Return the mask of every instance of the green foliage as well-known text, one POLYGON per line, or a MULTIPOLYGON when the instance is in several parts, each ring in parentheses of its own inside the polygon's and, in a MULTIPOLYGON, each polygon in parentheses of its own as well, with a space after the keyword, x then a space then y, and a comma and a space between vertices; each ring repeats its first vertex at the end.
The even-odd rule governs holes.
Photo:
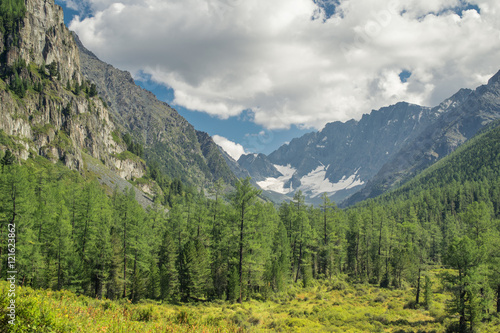
POLYGON ((120 135, 119 134, 118 130, 116 130, 111 133, 111 134, 114 141, 114 142, 118 144, 121 143, 120 135))
POLYGON ((115 156, 121 160, 127 160, 127 159, 135 161, 139 161, 139 157, 131 152, 129 151, 125 151, 115 156))
POLYGON ((9 78, 10 80, 9 89, 17 95, 18 97, 23 98, 26 96, 27 91, 31 88, 31 84, 30 80, 22 78, 20 77, 27 68, 26 62, 20 57, 12 66, 8 67, 6 71, 3 76, 5 78, 9 78))
POLYGON ((6 150, 4 156, 1 158, 0 163, 3 166, 1 167, 9 166, 13 164, 15 160, 15 157, 10 150, 6 150))
POLYGON ((58 64, 54 61, 51 64, 46 67, 48 69, 49 75, 49 76, 53 78, 53 77, 57 77, 59 74, 58 64))
POLYGON ((2 0, 0 3, 0 30, 3 35, 6 35, 12 33, 19 22, 25 15, 26 11, 25 5, 23 0, 2 0))
POLYGON ((88 96, 92 98, 93 97, 97 96, 98 94, 96 85, 93 82, 90 86, 90 87, 88 91, 88 96))
POLYGON ((126 133, 125 133, 122 138, 125 143, 127 146, 127 150, 132 153, 140 157, 142 157, 144 150, 142 145, 134 141, 130 134, 126 133))

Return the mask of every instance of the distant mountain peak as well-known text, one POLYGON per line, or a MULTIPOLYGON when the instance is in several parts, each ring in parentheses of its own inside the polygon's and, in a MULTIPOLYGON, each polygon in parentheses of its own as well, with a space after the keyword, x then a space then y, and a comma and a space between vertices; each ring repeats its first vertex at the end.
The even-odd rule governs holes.
POLYGON ((488 84, 488 85, 492 85, 499 82, 500 80, 500 69, 496 74, 489 79, 488 84))

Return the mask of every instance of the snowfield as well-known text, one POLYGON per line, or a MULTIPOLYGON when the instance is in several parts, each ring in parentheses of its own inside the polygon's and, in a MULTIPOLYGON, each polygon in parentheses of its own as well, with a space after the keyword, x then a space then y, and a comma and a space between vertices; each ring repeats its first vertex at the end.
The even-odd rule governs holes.
POLYGON ((341 190, 350 189, 357 186, 363 185, 364 183, 358 176, 359 167, 354 174, 349 177, 345 176, 335 184, 326 179, 326 171, 329 166, 320 165, 317 168, 301 178, 301 186, 296 189, 292 188, 291 183, 289 187, 285 188, 285 184, 290 180, 297 170, 289 165, 286 166, 274 165, 277 170, 283 175, 277 178, 271 177, 265 178, 267 179, 256 183, 263 189, 283 194, 288 194, 293 192, 296 190, 302 190, 302 192, 307 193, 313 198, 325 192, 329 195, 332 195, 341 190))
POLYGON ((306 193, 311 193, 311 197, 315 197, 325 192, 329 195, 332 195, 341 190, 349 189, 359 185, 363 185, 364 183, 357 175, 359 167, 354 174, 348 177, 344 176, 339 182, 335 183, 331 183, 326 177, 326 171, 329 166, 320 165, 317 168, 301 178, 301 185, 299 189, 306 193))
POLYGON ((283 194, 287 194, 294 191, 291 184, 289 188, 285 188, 285 183, 291 179, 293 175, 296 171, 296 169, 292 167, 289 163, 287 166, 273 165, 283 176, 277 178, 269 177, 265 180, 256 183, 264 190, 268 190, 283 194))

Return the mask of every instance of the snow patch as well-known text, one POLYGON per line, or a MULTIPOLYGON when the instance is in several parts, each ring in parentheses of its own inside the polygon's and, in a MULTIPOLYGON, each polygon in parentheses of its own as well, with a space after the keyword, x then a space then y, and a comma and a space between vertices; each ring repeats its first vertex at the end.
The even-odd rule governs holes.
POLYGON ((315 169, 301 178, 301 185, 298 189, 294 189, 290 183, 289 187, 285 188, 285 184, 290 180, 297 170, 289 164, 287 166, 275 165, 274 166, 283 176, 275 178, 273 177, 269 177, 264 180, 256 183, 263 189, 283 194, 289 194, 299 189, 308 194, 313 198, 325 192, 329 195, 332 195, 339 191, 353 188, 365 184, 358 176, 359 168, 349 177, 345 176, 336 183, 331 183, 326 177, 326 171, 329 166, 320 165, 315 169))
POLYGON ((301 184, 300 189, 304 192, 310 192, 313 198, 325 192, 332 195, 341 190, 349 189, 364 184, 357 174, 360 168, 357 169, 354 174, 348 177, 345 176, 340 180, 336 183, 331 183, 326 177, 326 171, 329 166, 320 165, 314 170, 305 176, 301 178, 301 184))
POLYGON ((296 171, 296 169, 292 167, 289 163, 287 166, 273 165, 283 176, 277 178, 271 177, 266 178, 266 180, 258 182, 257 183, 263 190, 267 190, 272 191, 283 194, 287 194, 293 191, 292 186, 285 188, 285 183, 288 182, 296 171))

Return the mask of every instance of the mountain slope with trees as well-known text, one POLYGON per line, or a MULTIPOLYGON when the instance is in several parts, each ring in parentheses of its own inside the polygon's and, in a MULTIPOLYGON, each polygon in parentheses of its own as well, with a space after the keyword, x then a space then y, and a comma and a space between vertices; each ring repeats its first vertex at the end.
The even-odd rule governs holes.
MULTIPOLYGON (((355 297, 363 297, 374 287, 394 295, 409 289, 415 292, 407 307, 432 312, 443 299, 432 301, 436 291, 431 284, 439 282, 439 291, 451 300, 439 316, 439 326, 453 332, 473 332, 493 325, 500 310, 500 284, 498 268, 500 259, 500 127, 495 122, 495 79, 491 86, 478 89, 471 98, 483 106, 479 112, 456 118, 451 110, 440 116, 452 119, 481 119, 469 128, 451 123, 461 134, 484 130, 400 189, 344 210, 339 209, 324 192, 317 207, 309 205, 300 189, 293 194, 293 199, 278 206, 257 199, 262 192, 251 185, 251 179, 235 180, 235 187, 226 190, 222 175, 206 189, 186 185, 181 179, 166 176, 158 162, 153 160, 146 171, 130 165, 130 181, 139 186, 152 179, 160 189, 150 206, 138 204, 133 188, 102 186, 102 174, 85 172, 85 156, 107 169, 125 170, 124 161, 143 163, 139 157, 148 150, 131 133, 118 131, 107 117, 107 105, 96 95, 98 89, 80 76, 74 57, 69 68, 67 54, 76 51, 69 32, 63 28, 61 12, 51 1, 27 0, 26 11, 3 12, 4 28, 1 89, 0 178, 0 279, 6 280, 9 244, 15 241, 17 282, 21 288, 50 289, 62 294, 63 290, 95 298, 134 303, 149 300, 167 303, 204 302, 250 303, 288 294, 289 290, 301 291, 320 286, 334 290, 356 290, 355 297), (45 59, 32 55, 23 48, 38 21, 36 29, 51 26, 46 32, 45 59), (133 171, 146 172, 140 177, 133 171)), ((317 316, 321 322, 335 323, 348 317, 327 313, 324 308, 308 303, 301 313, 291 309, 286 327, 310 325, 303 316, 317 316)), ((206 134, 193 132, 186 126, 204 163, 218 165, 221 160, 214 150, 218 149, 206 134)), ((382 330, 389 320, 374 316, 369 324, 370 328, 382 330)), ((385 111, 408 110, 418 108, 410 105, 400 105, 385 111)), ((190 315, 180 313, 177 324, 185 325, 190 315)), ((0 308, 0 325, 5 325, 8 313, 0 308)), ((403 316, 391 324, 407 326, 403 316)), ((422 326, 426 323, 417 321, 411 325, 422 326)), ((275 329, 280 323, 274 322, 269 329, 275 329)), ((0 304, 7 300, 2 292, 0 304)), ((403 119, 413 119, 410 112, 403 119)))
MULTIPOLYGON (((256 200, 260 192, 252 187, 248 178, 237 183, 235 190, 226 195, 220 182, 213 187, 210 200, 201 192, 180 186, 171 198, 171 208, 167 215, 158 199, 146 211, 136 202, 133 192, 115 192, 110 198, 98 184, 59 164, 54 165, 42 157, 30 158, 20 166, 9 152, 3 153, 0 187, 2 222, 16 223, 18 259, 16 263, 21 284, 39 288, 65 289, 98 298, 127 299, 135 303, 145 298, 173 302, 201 302, 217 300, 244 302, 253 298, 266 299, 289 288, 307 288, 323 281, 342 281, 381 288, 402 289, 413 288, 415 297, 407 306, 432 308, 432 287, 427 280, 431 273, 443 266, 449 268, 438 275, 444 291, 453 300, 448 307, 450 321, 457 332, 476 330, 487 323, 500 308, 500 292, 497 268, 500 256, 500 127, 496 126, 482 133, 399 190, 342 211, 324 195, 318 208, 305 204, 305 197, 298 191, 290 203, 283 203, 278 207, 256 200)), ((4 233, 0 256, 5 264, 6 257, 4 233)), ((4 269, 0 276, 6 278, 4 269)))
POLYGON ((97 86, 97 89, 107 103, 116 123, 120 130, 129 133, 136 141, 144 146, 144 158, 150 163, 157 163, 161 171, 171 178, 178 178, 187 183, 200 186, 205 186, 214 181, 222 179, 227 183, 234 184, 236 178, 226 163, 217 146, 210 136, 198 131, 166 103, 160 101, 150 92, 143 89, 136 85, 130 73, 116 69, 112 66, 101 61, 91 52, 84 47, 78 37, 74 35, 79 51, 82 74, 97 86))

